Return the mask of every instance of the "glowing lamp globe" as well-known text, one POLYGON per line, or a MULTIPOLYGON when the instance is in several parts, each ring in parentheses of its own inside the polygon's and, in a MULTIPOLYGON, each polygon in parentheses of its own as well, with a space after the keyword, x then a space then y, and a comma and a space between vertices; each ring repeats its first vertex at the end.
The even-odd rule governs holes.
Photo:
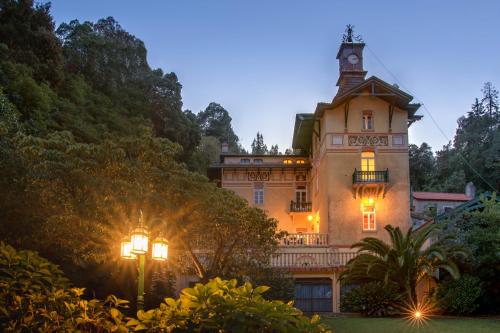
POLYGON ((152 259, 156 260, 163 261, 167 260, 168 256, 168 242, 165 238, 159 237, 153 241, 152 246, 152 259))
POLYGON ((131 251, 136 254, 143 254, 147 253, 148 249, 148 233, 147 229, 141 226, 134 229, 131 234, 131 239, 132 249, 131 251))
POLYGON ((313 220, 313 216, 311 214, 307 216, 308 221, 311 222, 313 220))
POLYGON ((121 243, 121 255, 122 259, 132 260, 136 258, 136 256, 132 251, 132 244, 129 238, 124 238, 121 243))

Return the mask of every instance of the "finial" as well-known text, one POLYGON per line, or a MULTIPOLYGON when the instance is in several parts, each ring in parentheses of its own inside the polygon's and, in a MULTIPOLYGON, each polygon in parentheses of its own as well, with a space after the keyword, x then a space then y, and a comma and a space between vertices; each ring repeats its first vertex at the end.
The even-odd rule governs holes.
POLYGON ((349 23, 346 27, 345 33, 343 35, 342 43, 354 43, 354 41, 359 42, 363 42, 362 36, 360 35, 354 35, 353 32, 354 26, 350 24, 349 23))

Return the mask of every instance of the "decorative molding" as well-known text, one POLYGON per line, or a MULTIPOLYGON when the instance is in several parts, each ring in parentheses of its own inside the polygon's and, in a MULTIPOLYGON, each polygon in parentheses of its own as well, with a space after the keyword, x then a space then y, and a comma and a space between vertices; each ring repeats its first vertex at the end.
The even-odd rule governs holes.
POLYGON ((351 146, 388 146, 388 136, 386 135, 349 135, 348 140, 348 145, 351 146))
POLYGON ((251 181, 269 181, 270 179, 271 172, 269 171, 249 171, 248 174, 248 180, 251 181))

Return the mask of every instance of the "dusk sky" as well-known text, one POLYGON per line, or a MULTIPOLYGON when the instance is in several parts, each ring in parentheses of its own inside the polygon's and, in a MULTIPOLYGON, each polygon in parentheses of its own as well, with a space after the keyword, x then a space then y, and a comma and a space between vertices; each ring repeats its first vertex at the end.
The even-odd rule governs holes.
MULTIPOLYGON (((234 130, 247 150, 257 131, 261 131, 268 146, 277 143, 281 150, 291 146, 295 113, 314 112, 317 101, 330 102, 337 91, 338 65, 335 58, 346 23, 354 24, 356 34, 361 34, 369 49, 365 48, 364 64, 369 76, 374 75, 390 83, 397 83, 415 97, 415 101, 424 103, 448 138, 453 138, 457 118, 468 111, 475 97, 480 97, 483 82, 490 81, 500 89, 500 1, 210 1, 122 1, 101 0, 71 1, 53 0, 52 13, 57 24, 75 19, 94 21, 102 17, 113 16, 124 29, 144 41, 148 51, 148 60, 151 67, 175 72, 183 86, 183 108, 198 112, 214 101, 224 106, 232 114, 234 130), (377 58, 393 73, 397 80, 387 71, 377 58)), ((428 142, 434 150, 439 149, 448 141, 438 130, 425 109, 419 111, 425 118, 410 128, 410 143, 428 142)))

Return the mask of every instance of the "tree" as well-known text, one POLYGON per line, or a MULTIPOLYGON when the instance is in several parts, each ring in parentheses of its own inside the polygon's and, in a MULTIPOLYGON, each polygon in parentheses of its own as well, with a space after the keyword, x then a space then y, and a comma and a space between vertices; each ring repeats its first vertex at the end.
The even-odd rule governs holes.
POLYGON ((251 146, 252 150, 252 154, 262 155, 268 153, 268 149, 264 142, 263 135, 259 132, 257 132, 256 137, 253 141, 251 146))
POLYGON ((425 142, 419 147, 413 144, 409 144, 409 154, 410 176, 410 183, 414 191, 418 191, 425 190, 432 187, 435 174, 435 170, 436 164, 434 156, 430 146, 425 142))
POLYGON ((455 278, 459 278, 459 270, 453 261, 449 259, 450 253, 446 253, 439 243, 432 243, 429 247, 425 244, 438 228, 435 224, 429 224, 416 231, 410 228, 405 236, 400 229, 387 225, 384 229, 389 233, 390 239, 389 245, 378 238, 366 237, 351 247, 358 249, 358 255, 349 261, 346 267, 346 271, 341 275, 341 280, 352 283, 380 282, 386 285, 394 285, 403 293, 406 300, 411 304, 417 305, 417 297, 416 288, 418 283, 425 277, 432 278, 436 269, 443 269, 447 271, 455 278))
POLYGON ((208 168, 210 164, 218 162, 221 152, 221 144, 219 140, 215 137, 211 136, 202 136, 199 144, 194 151, 188 163, 189 169, 197 172, 206 176, 208 168))
POLYGON ((280 154, 279 150, 278 145, 272 145, 269 151, 269 154, 272 155, 280 155, 280 154))
POLYGON ((498 277, 500 274, 499 256, 500 250, 500 203, 495 192, 491 199, 481 198, 481 202, 484 207, 484 209, 452 215, 444 223, 444 228, 442 234, 446 239, 445 245, 449 247, 460 247, 470 254, 466 257, 456 257, 455 260, 463 272, 479 279, 481 283, 482 293, 478 303, 480 312, 485 313, 500 313, 500 290, 498 284, 498 277))
POLYGON ((240 153, 241 149, 238 136, 235 134, 231 124, 232 119, 227 111, 219 103, 211 102, 204 111, 199 112, 197 116, 197 120, 203 136, 211 136, 217 138, 222 143, 227 143, 229 147, 229 151, 233 153, 240 153))
POLYGON ((8 47, 8 60, 29 66, 34 72, 34 79, 49 82, 53 85, 57 85, 61 79, 62 57, 61 46, 58 40, 54 34, 54 24, 50 15, 50 2, 42 4, 33 5, 33 0, 2 0, 0 7, 0 45, 3 44, 8 47))
POLYGON ((499 93, 497 89, 493 85, 491 82, 486 82, 482 90, 483 94, 483 98, 482 98, 481 102, 487 114, 491 117, 497 117, 499 112, 499 103, 498 99, 499 97, 499 93))

